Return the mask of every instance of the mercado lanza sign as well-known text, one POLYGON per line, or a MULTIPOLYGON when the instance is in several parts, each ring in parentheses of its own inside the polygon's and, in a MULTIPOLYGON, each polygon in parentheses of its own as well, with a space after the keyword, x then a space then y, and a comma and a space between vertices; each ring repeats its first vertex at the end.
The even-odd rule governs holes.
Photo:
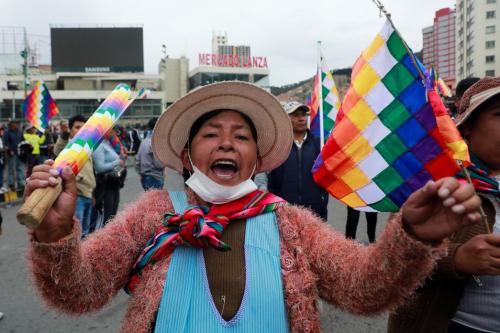
POLYGON ((250 56, 246 57, 236 55, 218 54, 202 53, 204 54, 199 54, 199 65, 211 66, 224 67, 244 67, 249 68, 253 67, 256 68, 268 68, 267 61, 267 57, 254 56, 250 56))

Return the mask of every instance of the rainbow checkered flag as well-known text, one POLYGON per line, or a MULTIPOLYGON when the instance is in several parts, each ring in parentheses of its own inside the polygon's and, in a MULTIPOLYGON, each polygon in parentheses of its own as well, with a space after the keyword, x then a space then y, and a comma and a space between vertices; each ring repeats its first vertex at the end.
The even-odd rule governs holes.
POLYGON ((22 109, 24 115, 27 121, 40 131, 44 132, 51 118, 60 112, 59 111, 55 101, 51 96, 48 89, 43 81, 37 81, 33 89, 23 102, 22 109))
POLYGON ((313 82, 313 88, 310 101, 308 104, 311 110, 310 121, 310 131, 316 136, 321 138, 322 145, 329 135, 334 126, 337 115, 341 104, 338 92, 331 72, 328 67, 324 58, 320 50, 320 66, 319 66, 313 82), (321 132, 321 128, 323 128, 323 133, 321 132))
POLYGON ((423 186, 429 180, 455 175, 459 169, 456 159, 468 160, 467 147, 460 136, 435 90, 424 67, 413 55, 390 22, 386 22, 383 28, 353 66, 351 85, 344 100, 334 128, 313 167, 313 176, 316 182, 343 203, 358 210, 388 212, 398 211, 409 195, 423 186))

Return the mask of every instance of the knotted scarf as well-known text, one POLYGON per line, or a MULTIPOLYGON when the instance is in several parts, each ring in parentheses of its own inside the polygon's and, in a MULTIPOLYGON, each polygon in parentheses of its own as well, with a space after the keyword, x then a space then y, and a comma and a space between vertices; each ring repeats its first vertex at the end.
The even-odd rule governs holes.
POLYGON ((180 245, 202 248, 210 246, 221 251, 230 250, 230 246, 220 240, 221 235, 231 220, 248 218, 274 211, 278 208, 287 204, 285 200, 270 193, 257 190, 237 200, 224 204, 210 206, 191 206, 182 214, 177 214, 171 210, 164 215, 162 226, 157 229, 154 235, 148 242, 133 266, 130 279, 124 289, 127 293, 131 294, 139 283, 143 270, 148 266, 154 265, 158 260, 172 253, 175 248, 180 245))
MULTIPOLYGON (((478 192, 494 196, 498 200, 500 200, 500 194, 499 183, 491 174, 487 166, 476 156, 471 152, 470 153, 471 161, 472 163, 467 169, 471 177, 473 185, 478 192)), ((455 177, 462 183, 467 183, 465 176, 461 171, 455 177)))

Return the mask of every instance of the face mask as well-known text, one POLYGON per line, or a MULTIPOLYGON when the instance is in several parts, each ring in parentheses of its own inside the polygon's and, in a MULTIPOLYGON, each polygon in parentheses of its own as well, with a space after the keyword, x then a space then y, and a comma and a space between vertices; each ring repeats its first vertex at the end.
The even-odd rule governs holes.
MULTIPOLYGON (((258 189, 257 186, 250 178, 235 186, 228 186, 220 185, 204 174, 193 164, 190 157, 189 158, 194 172, 186 182, 186 185, 190 187, 200 198, 207 202, 214 204, 222 204, 236 200, 258 189)), ((254 172, 256 167, 254 166, 254 172)))

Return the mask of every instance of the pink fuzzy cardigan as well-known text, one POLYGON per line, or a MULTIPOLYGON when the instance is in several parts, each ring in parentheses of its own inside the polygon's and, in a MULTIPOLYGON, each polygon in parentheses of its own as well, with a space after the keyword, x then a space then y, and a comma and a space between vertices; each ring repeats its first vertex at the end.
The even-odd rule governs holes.
MULTIPOLYGON (((277 211, 278 223, 281 241, 281 262, 286 304, 291 332, 322 332, 316 301, 320 297, 339 308, 357 314, 376 314, 397 308, 432 271, 436 260, 444 254, 444 246, 432 247, 415 240, 403 230, 400 216, 394 215, 376 244, 368 247, 344 238, 306 209, 287 205, 277 211)), ((103 229, 96 232, 83 242, 79 241, 79 223, 75 223, 73 234, 57 242, 46 244, 32 240, 28 253, 29 260, 35 285, 47 304, 69 314, 78 314, 99 309, 109 302, 122 288, 126 282, 134 262, 150 237, 161 223, 164 212, 173 209, 167 191, 153 190, 145 193, 143 197, 135 203, 131 204, 103 229)), ((142 281, 129 301, 129 306, 123 322, 122 332, 149 332, 159 305, 170 259, 166 258, 144 274, 142 281)), ((195 201, 191 191, 189 197, 190 203, 195 201)))

